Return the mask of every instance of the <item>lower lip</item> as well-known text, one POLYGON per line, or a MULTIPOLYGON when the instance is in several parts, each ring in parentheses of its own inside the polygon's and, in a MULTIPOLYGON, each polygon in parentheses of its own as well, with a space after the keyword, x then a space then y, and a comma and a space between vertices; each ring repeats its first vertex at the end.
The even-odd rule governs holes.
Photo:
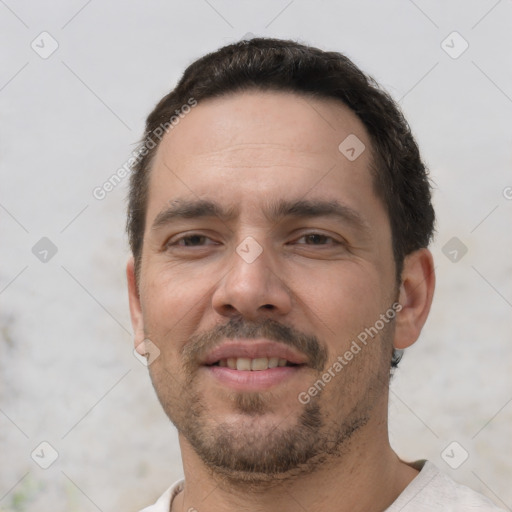
POLYGON ((254 371, 250 371, 236 370, 225 367, 215 366, 205 366, 206 371, 220 382, 234 389, 249 391, 258 391, 268 389, 281 383, 294 376, 301 370, 302 366, 289 366, 270 368, 266 370, 254 371))

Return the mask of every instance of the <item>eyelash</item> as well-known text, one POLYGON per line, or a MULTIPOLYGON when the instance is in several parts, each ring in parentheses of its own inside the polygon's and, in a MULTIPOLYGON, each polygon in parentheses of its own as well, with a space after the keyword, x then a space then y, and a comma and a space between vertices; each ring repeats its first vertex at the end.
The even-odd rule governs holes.
POLYGON ((188 247, 202 247, 202 245, 189 246, 185 245, 179 245, 179 241, 180 242, 191 239, 191 238, 198 237, 211 240, 211 238, 203 234, 199 233, 192 233, 183 236, 175 240, 169 240, 165 245, 166 249, 167 248, 171 246, 188 247))
MULTIPOLYGON (((300 238, 296 239, 299 240, 303 238, 315 236, 322 237, 325 241, 325 239, 330 240, 335 244, 341 244, 341 242, 335 239, 335 238, 328 235, 323 234, 323 233, 312 232, 310 233, 303 234, 300 238)), ((326 244, 310 244, 313 245, 328 245, 326 244)), ((305 245, 310 245, 308 244, 302 244, 305 245)))
MULTIPOLYGON (((165 245, 166 249, 172 246, 183 247, 203 247, 206 245, 194 245, 190 246, 184 245, 180 245, 180 241, 181 242, 197 237, 204 239, 213 240, 206 235, 199 233, 192 233, 183 236, 175 240, 169 240, 165 245)), ((329 240, 336 245, 344 245, 344 242, 337 240, 333 237, 322 233, 316 232, 312 232, 308 233, 305 233, 295 240, 295 242, 304 238, 314 236, 322 237, 323 240, 329 240)), ((325 243, 319 244, 309 244, 305 243, 299 245, 311 245, 318 246, 329 245, 325 243)), ((217 245, 217 243, 212 244, 205 244, 208 245, 217 245)))

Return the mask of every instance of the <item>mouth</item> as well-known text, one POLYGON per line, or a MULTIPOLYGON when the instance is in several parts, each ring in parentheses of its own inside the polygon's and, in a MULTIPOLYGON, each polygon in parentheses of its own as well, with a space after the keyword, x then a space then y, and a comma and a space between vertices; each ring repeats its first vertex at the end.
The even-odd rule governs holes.
POLYGON ((232 357, 230 358, 221 359, 212 364, 206 366, 215 366, 227 368, 240 371, 263 371, 274 368, 283 367, 290 367, 303 366, 299 364, 291 362, 284 358, 272 357, 261 357, 252 359, 244 357, 232 357))
POLYGON ((305 355, 298 352, 290 346, 268 340, 238 340, 229 340, 209 353, 203 361, 203 368, 216 384, 240 391, 261 391, 281 385, 295 377, 307 367, 307 359, 305 355))
MULTIPOLYGON (((215 386, 219 385, 223 388, 228 388, 236 391, 259 392, 289 384, 292 379, 300 374, 305 365, 292 364, 288 365, 280 366, 258 370, 247 369, 243 370, 217 364, 203 366, 209 377, 213 379, 215 386)), ((246 362, 242 362, 241 366, 248 366, 246 362)))

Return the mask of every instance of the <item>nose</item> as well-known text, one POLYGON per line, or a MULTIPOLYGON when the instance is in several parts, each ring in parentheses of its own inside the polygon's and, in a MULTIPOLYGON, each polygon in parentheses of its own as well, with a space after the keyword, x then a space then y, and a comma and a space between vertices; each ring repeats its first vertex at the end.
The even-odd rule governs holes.
POLYGON ((219 283, 213 294, 212 305, 215 311, 220 315, 230 317, 240 315, 249 320, 254 320, 264 317, 280 317, 289 313, 292 305, 291 295, 288 288, 280 277, 278 265, 270 253, 270 249, 264 249, 254 238, 250 237, 239 245, 229 261, 229 270, 219 283))

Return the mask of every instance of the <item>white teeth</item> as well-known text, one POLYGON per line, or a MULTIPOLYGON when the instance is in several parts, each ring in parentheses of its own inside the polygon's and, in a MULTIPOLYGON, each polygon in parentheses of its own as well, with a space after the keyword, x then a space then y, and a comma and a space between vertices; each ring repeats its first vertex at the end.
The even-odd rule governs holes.
POLYGON ((252 359, 243 357, 237 358, 230 358, 219 360, 218 365, 222 367, 244 371, 262 371, 270 368, 283 367, 287 365, 287 360, 285 359, 274 357, 269 358, 265 357, 252 359))
POLYGON ((274 368, 278 366, 279 358, 275 357, 273 357, 268 359, 268 367, 270 368, 274 368))
POLYGON ((247 358, 237 358, 236 363, 236 369, 239 370, 251 370, 251 359, 247 358))
POLYGON ((268 369, 268 358, 264 357, 265 358, 260 358, 252 359, 251 364, 251 370, 264 370, 268 369))

